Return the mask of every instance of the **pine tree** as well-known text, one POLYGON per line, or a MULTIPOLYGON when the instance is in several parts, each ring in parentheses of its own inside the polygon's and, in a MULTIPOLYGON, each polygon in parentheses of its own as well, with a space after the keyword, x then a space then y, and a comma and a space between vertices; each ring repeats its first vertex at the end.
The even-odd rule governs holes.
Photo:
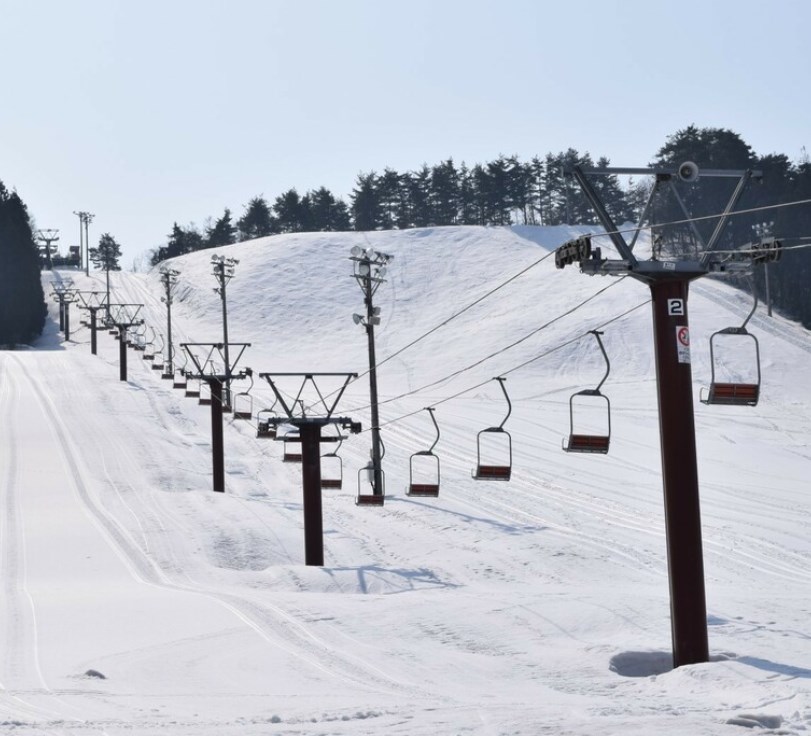
POLYGON ((460 177, 451 157, 445 161, 431 169, 430 186, 430 202, 434 217, 435 225, 452 225, 457 223, 459 215, 460 203, 460 177))
POLYGON ((267 202, 262 196, 251 198, 243 214, 236 223, 238 241, 244 241, 267 236, 280 231, 278 224, 272 214, 271 209, 267 202))
POLYGON ((98 247, 90 249, 89 254, 90 261, 100 270, 111 271, 121 271, 119 260, 121 256, 121 249, 115 238, 108 233, 105 233, 100 236, 98 247))
POLYGON ((236 229, 232 223, 231 214, 229 209, 225 208, 224 213, 214 224, 206 229, 205 244, 205 248, 211 248, 234 244, 236 241, 236 229))
POLYGON ((41 334, 45 321, 47 310, 42 289, 38 251, 26 206, 16 193, 10 193, 0 181, 0 345, 13 347, 18 344, 29 343, 41 334))
POLYGON ((373 170, 367 174, 358 174, 356 185, 351 196, 351 208, 354 230, 359 231, 377 230, 382 222, 381 207, 377 185, 377 176, 373 170))
POLYGON ((305 213, 302 205, 302 201, 296 189, 292 188, 275 199, 273 209, 280 232, 286 233, 295 232, 301 232, 304 228, 304 217, 305 213))
POLYGON ((308 193, 310 204, 310 227, 316 231, 345 231, 350 229, 350 222, 346 204, 341 200, 337 200, 329 190, 321 186, 319 189, 308 193))

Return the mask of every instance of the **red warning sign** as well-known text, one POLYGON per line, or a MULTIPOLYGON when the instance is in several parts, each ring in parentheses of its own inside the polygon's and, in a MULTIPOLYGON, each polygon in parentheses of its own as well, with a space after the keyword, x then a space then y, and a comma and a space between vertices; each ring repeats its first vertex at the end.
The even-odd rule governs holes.
POLYGON ((689 328, 686 326, 676 326, 676 343, 678 359, 678 363, 690 363, 690 352, 689 348, 690 344, 689 333, 689 328))

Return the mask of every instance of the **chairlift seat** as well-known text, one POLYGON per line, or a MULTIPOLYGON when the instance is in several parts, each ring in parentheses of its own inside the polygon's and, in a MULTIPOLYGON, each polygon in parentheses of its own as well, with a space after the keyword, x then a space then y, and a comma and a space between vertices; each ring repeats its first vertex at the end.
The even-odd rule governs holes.
POLYGON ((189 387, 187 384, 185 387, 185 397, 190 398, 200 398, 200 391, 199 387, 189 387))
MULTIPOLYGON (((151 368, 156 371, 163 371, 164 365, 163 367, 163 363, 159 361, 155 361, 155 362, 153 362, 151 368)), ((152 357, 153 361, 154 361, 154 357, 153 355, 152 357)), ((171 377, 171 374, 169 374, 169 377, 171 377)))
POLYGON ((493 465, 478 465, 473 472, 472 477, 478 480, 492 480, 509 481, 511 476, 511 466, 493 465))
POLYGON ((258 422, 256 438, 276 439, 277 434, 276 425, 271 425, 270 420, 267 420, 258 422))
POLYGON ((356 505, 361 506, 383 506, 385 496, 382 494, 359 494, 356 498, 356 505))
POLYGON ((249 410, 235 410, 233 413, 233 418, 235 419, 250 420, 252 417, 252 412, 249 410))
POLYGON ((759 384, 741 383, 712 383, 709 388, 709 391, 706 399, 702 399, 703 403, 710 404, 743 405, 753 406, 757 404, 759 399, 759 384))
POLYGON ((335 489, 340 490, 342 487, 342 478, 321 478, 321 489, 335 489))
POLYGON ((595 453, 605 454, 608 453, 610 437, 605 435, 570 434, 568 445, 562 448, 568 452, 595 453))
POLYGON ((432 483, 411 483, 405 495, 417 497, 438 497, 439 493, 439 485, 432 483))
POLYGON ((298 463, 302 463, 302 454, 300 446, 297 452, 289 446, 296 444, 301 445, 301 436, 295 435, 293 436, 285 436, 282 440, 284 444, 283 462, 298 463))
POLYGON ((212 404, 212 400, 211 396, 199 396, 198 399, 198 404, 201 405, 210 405, 212 404))

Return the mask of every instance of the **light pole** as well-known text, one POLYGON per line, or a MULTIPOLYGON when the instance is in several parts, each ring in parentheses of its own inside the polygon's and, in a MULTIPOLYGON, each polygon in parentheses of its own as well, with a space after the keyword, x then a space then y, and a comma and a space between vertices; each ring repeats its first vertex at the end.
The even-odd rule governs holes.
POLYGON ((177 282, 179 274, 177 270, 164 267, 160 269, 161 281, 165 290, 165 296, 161 297, 161 301, 166 304, 167 310, 167 353, 165 360, 163 375, 170 377, 174 374, 173 361, 173 351, 174 353, 172 334, 171 308, 173 301, 173 295, 177 282))
MULTIPOLYGON (((89 246, 88 229, 89 223, 94 219, 95 215, 86 211, 73 211, 79 217, 80 225, 80 268, 81 264, 82 253, 84 253, 85 271, 86 275, 89 275, 89 246)), ((109 292, 108 297, 109 300, 109 292)))
POLYGON ((373 306, 373 297, 380 285, 386 272, 386 266, 394 257, 374 250, 354 246, 351 250, 350 260, 354 263, 354 276, 364 295, 366 315, 352 314, 356 324, 362 324, 366 331, 368 340, 371 413, 372 456, 371 460, 372 498, 358 495, 358 502, 377 504, 382 503, 385 493, 382 466, 381 444, 379 426, 378 398, 374 332, 374 326, 380 324, 380 308, 373 306))
POLYGON ((233 258, 227 258, 223 256, 212 256, 211 261, 213 273, 219 285, 213 290, 220 295, 222 303, 223 337, 223 358, 225 363, 224 382, 223 411, 229 411, 232 405, 230 384, 231 385, 227 311, 226 289, 227 285, 233 277, 235 268, 239 261, 233 258))

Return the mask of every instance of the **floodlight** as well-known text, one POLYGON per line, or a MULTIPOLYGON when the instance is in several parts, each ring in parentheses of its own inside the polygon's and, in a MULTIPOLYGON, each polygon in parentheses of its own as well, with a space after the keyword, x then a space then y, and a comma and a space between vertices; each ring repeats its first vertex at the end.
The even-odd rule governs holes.
POLYGON ((373 325, 379 325, 381 322, 381 318, 378 316, 373 316, 369 322, 373 325))
POLYGON ((370 266, 366 263, 362 263, 358 266, 358 270, 361 276, 368 276, 370 273, 370 266))
POLYGON ((352 315, 353 320, 355 324, 359 324, 362 322, 363 318, 362 316, 356 313, 352 315))
POLYGON ((382 267, 379 267, 376 273, 377 276, 380 277, 384 276, 386 272, 386 268, 384 266, 380 266, 382 267))
POLYGON ((374 258, 376 256, 376 252, 372 248, 368 248, 365 252, 365 256, 370 259, 374 258))
POLYGON ((360 246, 356 245, 352 247, 350 252, 353 257, 358 257, 363 253, 363 249, 360 246))

